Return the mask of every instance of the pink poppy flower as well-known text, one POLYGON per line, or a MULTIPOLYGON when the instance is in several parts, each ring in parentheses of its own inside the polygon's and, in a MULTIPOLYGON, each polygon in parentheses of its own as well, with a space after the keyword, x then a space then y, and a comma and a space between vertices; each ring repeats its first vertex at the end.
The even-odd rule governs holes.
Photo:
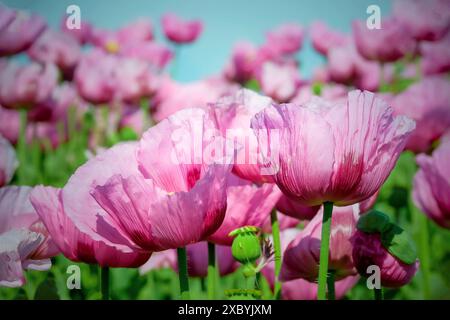
POLYGON ((313 48, 317 51, 323 55, 327 55, 331 48, 338 47, 346 46, 350 41, 349 37, 344 34, 329 28, 327 25, 320 21, 316 21, 311 24, 310 28, 310 35, 312 43, 313 48))
POLYGON ((107 54, 99 50, 93 50, 83 56, 75 71, 74 80, 81 96, 86 100, 96 104, 118 101, 135 101, 142 97, 152 94, 155 89, 155 79, 151 72, 149 65, 144 61, 107 54))
POLYGON ((304 37, 304 29, 299 25, 295 23, 287 23, 267 33, 266 42, 265 46, 269 48, 277 53, 277 55, 288 55, 293 54, 300 50, 302 46, 304 37))
MULTIPOLYGON (((295 238, 288 246, 284 252, 283 263, 280 275, 281 281, 287 281, 301 278, 313 282, 317 280, 319 268, 319 263, 323 206, 321 210, 295 238)), ((335 273, 336 280, 340 280, 348 276, 357 274, 353 263, 352 254, 352 246, 350 239, 353 234, 356 230, 356 223, 359 213, 358 203, 354 205, 346 207, 335 207, 333 212, 330 239, 329 270, 333 270, 335 273)))
POLYGON ((366 60, 358 53, 353 44, 348 44, 350 45, 331 48, 328 53, 328 74, 331 81, 348 85, 353 83, 358 88, 362 90, 367 90, 376 91, 379 86, 381 78, 381 70, 380 65, 376 62, 366 60))
POLYGON ((369 92, 356 90, 349 93, 347 103, 343 104, 330 102, 317 98, 304 105, 285 104, 268 107, 254 117, 252 121, 252 127, 257 135, 259 144, 267 145, 269 140, 278 139, 275 143, 279 146, 278 155, 268 160, 274 171, 273 177, 282 192, 308 206, 319 205, 329 200, 339 206, 348 205, 362 201, 373 195, 381 186, 393 168, 398 157, 403 149, 409 134, 414 128, 414 121, 404 116, 393 117, 392 110, 385 102, 369 92))
POLYGON ((262 92, 276 101, 281 102, 287 102, 295 95, 300 84, 300 80, 298 66, 291 64, 278 64, 270 62, 267 62, 263 64, 258 76, 261 86, 262 92))
POLYGON ((449 170, 448 162, 450 158, 450 141, 442 141, 442 143, 433 153, 431 157, 423 154, 417 156, 417 162, 420 167, 414 179, 413 199, 416 205, 430 218, 442 227, 450 230, 450 203, 448 195, 450 191, 449 170))
POLYGON ((387 18, 382 21, 382 29, 368 29, 365 21, 355 21, 353 24, 353 31, 355 43, 359 53, 365 58, 369 60, 375 60, 383 62, 390 62, 395 61, 403 57, 407 54, 413 54, 416 48, 416 43, 409 31, 398 21, 393 18, 387 18))
POLYGON ((422 55, 421 64, 421 68, 424 74, 428 75, 433 74, 445 73, 450 71, 450 31, 444 38, 439 41, 433 42, 422 42, 420 45, 420 51, 422 55))
POLYGON ((227 208, 224 221, 221 225, 207 240, 217 244, 231 246, 234 238, 229 236, 230 232, 238 228, 245 226, 250 226, 263 227, 270 219, 270 213, 281 195, 279 190, 274 184, 266 184, 259 186, 253 185, 250 181, 241 179, 233 175, 230 179, 227 190, 227 208))
POLYGON ((10 109, 3 108, 0 104, 0 134, 11 143, 14 144, 17 142, 19 136, 20 124, 20 115, 19 111, 10 109))
MULTIPOLYGON (((302 279, 295 279, 297 280, 288 281, 283 284, 281 295, 282 295, 283 300, 317 300, 317 293, 318 287, 317 283, 313 283, 302 279)), ((361 277, 357 276, 349 276, 341 280, 335 282, 335 298, 338 300, 343 299, 347 293, 349 291, 356 285, 360 278, 361 277)))
POLYGON ((81 49, 78 43, 72 38, 62 33, 51 30, 48 30, 41 34, 28 50, 28 54, 32 60, 42 63, 52 63, 56 65, 65 72, 71 72, 78 62, 81 56, 81 49))
POLYGON ((47 99, 50 95, 57 83, 58 77, 58 71, 55 65, 49 63, 42 65, 36 63, 32 63, 25 66, 21 66, 14 62, 10 62, 1 70, 0 77, 0 102, 4 107, 15 108, 19 108, 30 107, 47 99))
POLYGON ((203 23, 199 20, 185 21, 176 15, 171 13, 167 13, 162 17, 161 22, 165 36, 170 40, 176 43, 180 43, 180 44, 193 42, 198 38, 201 33, 203 29, 203 23))
POLYGON ((216 143, 220 137, 211 136, 209 122, 204 111, 200 109, 183 110, 148 130, 140 141, 137 151, 130 145, 115 147, 90 160, 85 166, 80 167, 63 190, 63 201, 72 201, 69 206, 82 206, 78 198, 75 204, 72 199, 65 200, 64 189, 86 189, 90 196, 88 201, 96 201, 95 206, 101 209, 106 215, 87 215, 79 210, 66 210, 68 214, 81 229, 90 235, 104 239, 109 242, 146 251, 158 251, 185 246, 205 239, 219 227, 223 220, 226 209, 226 188, 228 175, 231 168, 225 164, 216 164, 209 154, 202 154, 212 142, 216 143), (136 172, 135 153, 138 160, 140 172, 136 172), (167 139, 172 139, 172 143, 166 145, 167 139), (198 128, 204 128, 204 132, 197 132, 198 128), (119 151, 122 162, 117 158, 119 151), (161 157, 155 158, 155 151, 161 157), (202 155, 197 159, 197 151, 202 155), (87 180, 86 175, 92 176, 87 180))
POLYGON ((299 202, 295 199, 290 198, 286 195, 282 194, 276 205, 276 209, 280 212, 288 216, 301 220, 310 220, 316 215, 320 208, 320 206, 306 206, 299 202))
POLYGON ((0 188, 0 286, 13 287, 22 286, 25 282, 25 278, 23 274, 23 269, 42 270, 48 270, 51 266, 50 258, 59 253, 46 229, 44 228, 31 204, 29 199, 31 187, 8 187, 0 188))
POLYGON ((151 40, 153 39, 153 28, 150 21, 143 19, 139 19, 115 31, 100 29, 93 29, 91 34, 90 41, 93 45, 101 48, 110 53, 118 53, 124 46, 151 40))
MULTIPOLYGON (((208 257, 207 242, 199 242, 186 246, 187 254, 187 259, 188 273, 190 277, 207 277, 208 257)), ((166 268, 170 268, 177 272, 178 271, 176 250, 172 249, 154 253, 147 263, 139 268, 140 274, 144 274, 152 270, 166 268)), ((216 251, 218 271, 221 276, 224 276, 233 272, 238 268, 239 264, 234 259, 232 255, 231 248, 227 246, 216 245, 216 251)))
POLYGON ((258 54, 258 50, 252 43, 246 42, 238 42, 234 47, 229 61, 224 71, 225 76, 226 78, 239 83, 244 83, 250 80, 255 77, 256 71, 259 64, 258 54))
POLYGON ((6 56, 22 52, 30 47, 31 45, 46 28, 46 22, 40 17, 33 14, 31 15, 21 11, 15 11, 13 19, 12 20, 10 10, 2 5, 0 8, 0 13, 2 17, 0 24, 0 56, 6 56))
POLYGON ((211 78, 195 82, 187 83, 185 84, 176 82, 169 78, 164 77, 160 82, 152 103, 152 105, 155 109, 152 115, 156 121, 160 121, 166 118, 180 110, 190 108, 206 108, 208 103, 216 102, 220 97, 231 94, 237 90, 237 86, 229 83, 221 78, 211 78))
POLYGON ((415 152, 424 152, 428 151, 434 141, 440 138, 450 127, 450 82, 446 79, 442 77, 428 77, 412 85, 407 89, 392 99, 392 105, 396 114, 408 116, 416 121, 416 128, 409 137, 407 141, 406 148, 415 152))
POLYGON ((393 14, 397 20, 404 24, 417 40, 424 40, 435 41, 440 39, 450 27, 450 10, 448 0, 432 0, 428 1, 416 0, 395 0, 393 7, 393 14))
POLYGON ((151 65, 157 70, 163 69, 173 58, 173 53, 170 49, 163 45, 156 42, 137 42, 139 43, 134 43, 124 46, 120 51, 120 55, 131 58, 142 60, 147 62, 151 65))
MULTIPOLYGON (((317 283, 312 282, 302 279, 295 279, 283 283, 281 294, 281 298, 284 300, 317 300, 317 283)), ((359 275, 354 276, 348 276, 341 280, 335 282, 335 289, 336 299, 342 299, 345 295, 359 280, 359 275)), ((303 231, 299 229, 289 228, 282 231, 280 237, 283 255, 291 240, 292 241, 303 231)), ((272 262, 262 269, 262 274, 267 280, 272 289, 274 285, 274 263, 272 262)))
POLYGON ((2 30, 4 28, 14 20, 16 16, 16 12, 13 10, 5 6, 1 5, 0 6, 0 30, 2 30))
POLYGON ((175 270, 177 263, 177 253, 175 249, 169 249, 167 250, 153 253, 150 258, 146 263, 139 267, 139 272, 141 276, 153 270, 156 270, 170 268, 175 270))
MULTIPOLYGON (((208 272, 207 273, 208 261, 208 253, 207 242, 200 242, 187 246, 187 252, 188 270, 189 276, 194 277, 206 277, 208 272)), ((232 257, 231 247, 228 246, 216 245, 216 249, 217 265, 220 276, 224 276, 229 274, 235 271, 239 267, 239 263, 232 257)))
POLYGON ((11 181, 11 180, 18 165, 18 163, 15 151, 11 144, 0 134, 0 187, 2 187, 11 181))
POLYGON ((268 151, 265 149, 259 149, 256 137, 253 131, 250 127, 250 123, 253 116, 259 112, 272 105, 273 101, 269 98, 258 94, 250 90, 243 89, 230 96, 225 97, 210 105, 209 111, 212 115, 217 127, 223 136, 229 141, 234 143, 235 150, 233 172, 240 177, 258 183, 273 182, 273 178, 264 171, 264 163, 262 163, 260 154, 268 151))
MULTIPOLYGON (((127 248, 121 248, 119 249, 100 240, 95 240, 87 234, 80 231, 69 217, 66 212, 70 203, 67 206, 63 199, 64 189, 59 189, 51 187, 37 186, 31 193, 31 202, 42 221, 47 229, 56 245, 65 257, 73 261, 97 264, 103 267, 138 267, 147 261, 151 253, 147 252, 141 252, 127 248)), ((86 215, 95 215, 101 212, 96 212, 93 206, 88 204, 82 213, 86 215)), ((71 198, 82 198, 80 194, 87 193, 82 191, 71 196, 71 198)))
POLYGON ((67 18, 65 15, 61 21, 60 29, 63 33, 77 41, 80 45, 83 45, 87 43, 91 40, 92 35, 93 27, 89 22, 82 20, 81 20, 79 29, 69 29, 66 24, 67 18))

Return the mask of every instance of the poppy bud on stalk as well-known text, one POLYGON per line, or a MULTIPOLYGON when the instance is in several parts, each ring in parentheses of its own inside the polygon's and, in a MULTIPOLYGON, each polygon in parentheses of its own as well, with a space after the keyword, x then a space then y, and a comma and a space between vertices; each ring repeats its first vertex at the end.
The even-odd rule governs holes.
POLYGON ((360 217, 356 227, 358 229, 352 238, 353 248, 353 257, 354 263, 359 273, 363 276, 369 276, 367 271, 369 266, 375 265, 380 268, 380 279, 381 285, 385 287, 396 288, 400 287, 409 283, 417 271, 419 264, 416 250, 412 241, 408 234, 399 226, 391 222, 388 216, 381 212, 374 210, 360 217))

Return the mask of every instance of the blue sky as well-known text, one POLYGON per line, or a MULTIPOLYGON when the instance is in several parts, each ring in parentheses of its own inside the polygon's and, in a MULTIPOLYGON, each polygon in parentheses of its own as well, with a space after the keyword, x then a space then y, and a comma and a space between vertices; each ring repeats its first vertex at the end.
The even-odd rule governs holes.
MULTIPOLYGON (((44 17, 52 27, 57 27, 68 5, 75 4, 81 8, 82 19, 90 21, 98 26, 108 28, 115 28, 125 24, 137 18, 148 17, 153 21, 156 31, 157 37, 162 38, 161 29, 159 24, 161 15, 167 12, 173 12, 185 18, 198 18, 204 20, 205 28, 199 41, 184 48, 181 53, 181 60, 178 65, 177 78, 182 81, 191 81, 220 72, 235 42, 241 40, 248 40, 257 44, 262 43, 266 32, 280 24, 287 22, 297 22, 305 26, 316 20, 323 20, 333 28, 346 32, 351 31, 351 21, 355 19, 367 19, 366 9, 369 5, 376 4, 380 6, 382 14, 388 14, 391 9, 391 1, 384 0, 247 0, 114 0, 8 0, 0 1, 10 7, 22 9, 37 13, 44 17)), ((304 78, 308 77, 316 66, 321 64, 322 58, 313 51, 310 45, 306 43, 299 56, 301 63, 301 73, 304 78)))

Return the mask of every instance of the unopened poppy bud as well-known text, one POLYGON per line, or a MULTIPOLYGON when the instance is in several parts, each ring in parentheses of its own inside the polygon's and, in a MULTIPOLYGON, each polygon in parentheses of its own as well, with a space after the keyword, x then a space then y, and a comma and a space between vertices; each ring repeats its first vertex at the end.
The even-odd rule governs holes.
POLYGON ((355 266, 360 274, 364 276, 368 276, 368 270, 369 266, 375 265, 380 268, 380 281, 382 286, 394 288, 400 287, 411 281, 418 268, 417 254, 412 241, 403 229, 391 222, 388 216, 381 212, 377 211, 371 211, 359 219, 357 226, 358 229, 352 237, 353 249, 353 258, 355 266))
POLYGON ((232 254, 235 259, 241 263, 244 264, 254 263, 261 255, 261 248, 260 239, 257 233, 261 230, 257 227, 251 226, 245 226, 234 230, 228 235, 235 237, 232 244, 232 254))

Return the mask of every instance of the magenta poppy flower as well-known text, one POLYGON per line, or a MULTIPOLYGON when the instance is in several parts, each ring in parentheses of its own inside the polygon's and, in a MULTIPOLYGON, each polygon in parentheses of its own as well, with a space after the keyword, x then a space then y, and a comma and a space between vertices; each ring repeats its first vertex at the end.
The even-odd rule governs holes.
POLYGON ((170 49, 163 45, 156 42, 137 42, 139 43, 134 43, 124 46, 120 51, 120 55, 131 58, 142 60, 147 62, 151 65, 157 70, 162 69, 171 61, 173 57, 173 53, 170 49))
POLYGON ((133 44, 153 40, 153 28, 150 21, 143 19, 139 19, 115 31, 94 28, 91 33, 90 41, 93 45, 101 48, 110 53, 119 53, 123 47, 133 44))
POLYGON ((267 33, 266 41, 265 46, 276 52, 279 55, 290 55, 295 53, 301 49, 303 43, 304 35, 304 29, 299 25, 295 23, 289 23, 282 25, 271 31, 267 33))
MULTIPOLYGON (((297 279, 290 281, 284 282, 283 285, 281 295, 283 300, 317 300, 317 293, 318 287, 317 283, 313 283, 302 279, 297 279)), ((356 285, 359 280, 359 276, 358 275, 354 276, 349 276, 341 280, 335 282, 335 298, 338 300, 343 299, 347 293, 349 291, 356 285)))
MULTIPOLYGON (((317 280, 318 274, 322 223, 323 207, 320 212, 313 218, 288 246, 284 253, 283 262, 280 278, 283 282, 300 278, 313 282, 317 280)), ((330 242, 329 265, 329 269, 335 272, 336 281, 342 279, 348 276, 357 274, 353 263, 351 237, 356 230, 356 223, 359 213, 358 203, 354 205, 346 207, 335 207, 332 218, 330 242)))
POLYGON ((278 64, 270 62, 265 62, 262 66, 258 76, 262 91, 266 95, 279 102, 288 102, 295 95, 300 84, 300 80, 298 66, 294 64, 278 64))
POLYGON ((450 82, 443 77, 428 77, 412 85, 407 89, 392 99, 392 105, 396 114, 408 116, 416 121, 416 128, 409 137, 406 146, 406 148, 415 152, 424 152, 428 151, 434 141, 440 138, 446 131, 450 129, 450 82))
POLYGON ((338 47, 346 46, 350 41, 349 37, 346 35, 330 28, 327 25, 320 21, 316 21, 311 24, 310 28, 310 35, 312 43, 313 48, 320 53, 326 57, 331 48, 338 47))
POLYGON ((4 28, 14 20, 16 16, 16 12, 13 10, 5 6, 1 5, 0 6, 0 30, 2 30, 4 28))
POLYGON ((226 78, 239 83, 244 83, 254 78, 259 64, 258 54, 258 50, 252 43, 246 42, 238 42, 233 48, 230 60, 225 68, 224 73, 226 78))
POLYGON ((40 17, 33 14, 31 15, 21 11, 15 11, 12 19, 10 10, 2 5, 0 8, 0 14, 2 19, 0 19, 0 56, 6 56, 18 53, 28 49, 37 38, 46 28, 46 22, 40 17))
POLYGON ((15 287, 22 286, 25 282, 25 278, 23 274, 23 269, 42 270, 48 270, 51 266, 50 258, 58 254, 59 252, 47 230, 42 225, 42 223, 32 206, 29 199, 31 187, 8 187, 0 188, 0 286, 15 287))
POLYGON ((229 236, 230 232, 238 228, 245 226, 250 226, 263 227, 270 219, 270 213, 281 195, 279 190, 274 184, 265 184, 261 186, 253 185, 250 181, 241 179, 235 176, 231 176, 227 190, 227 208, 224 221, 221 225, 207 240, 217 244, 231 246, 234 238, 229 236))
POLYGON ((320 206, 306 206, 294 199, 282 194, 277 203, 276 204, 276 209, 280 212, 288 216, 301 220, 310 220, 316 215, 320 208, 320 206))
POLYGON ((180 110, 188 108, 206 108, 209 103, 213 103, 223 96, 224 96, 234 93, 238 87, 221 78, 210 78, 199 81, 188 83, 178 83, 169 78, 164 77, 160 82, 155 95, 152 101, 152 105, 155 109, 152 115, 156 121, 160 121, 166 118, 180 110))
POLYGON ((79 168, 63 190, 62 197, 67 206, 67 214, 83 232, 112 244, 131 247, 144 251, 158 251, 185 246, 206 239, 222 224, 226 209, 226 190, 228 174, 231 169, 229 165, 215 164, 207 153, 197 158, 198 153, 202 154, 212 142, 216 143, 220 137, 211 136, 205 112, 200 109, 193 109, 180 112, 148 130, 140 141, 138 149, 134 151, 134 144, 120 145, 102 153, 79 168), (70 191, 85 190, 83 201, 69 196, 70 191), (97 215, 86 214, 86 203, 96 208, 97 215), (198 127, 206 130, 198 136, 198 132, 198 127), (167 139, 172 139, 172 143, 166 145, 167 139), (139 173, 136 160, 135 153, 139 163, 139 173), (158 158, 154 157, 155 152, 159 154, 158 158), (179 142, 178 138, 187 139, 179 142))
MULTIPOLYGON (((208 257, 207 242, 200 242, 193 244, 186 247, 187 253, 187 258, 188 270, 189 276, 196 277, 206 277, 208 272, 208 257)), ((216 249, 217 265, 220 276, 224 276, 229 274, 235 271, 239 267, 239 263, 232 257, 231 247, 228 246, 216 245, 216 249)))
POLYGON ((435 41, 440 39, 450 27, 450 10, 448 0, 432 0, 428 1, 416 0, 395 0, 393 7, 393 14, 397 20, 404 24, 417 40, 424 40, 435 41))
POLYGON ((250 90, 243 89, 230 96, 225 97, 210 105, 209 111, 213 116, 217 127, 223 136, 233 143, 236 150, 234 161, 233 172, 240 177, 258 183, 273 182, 272 176, 265 171, 264 165, 261 161, 261 153, 267 153, 267 149, 259 148, 256 137, 250 126, 251 118, 259 112, 270 106, 274 102, 269 98, 258 94, 250 90))
POLYGON ((369 61, 365 59, 358 53, 353 44, 348 44, 350 45, 335 47, 331 48, 328 53, 328 73, 330 80, 338 83, 345 84, 353 83, 358 88, 362 90, 367 90, 376 91, 379 86, 381 78, 381 69, 378 63, 373 61, 369 61))
POLYGON ((67 28, 66 22, 67 20, 67 16, 64 16, 62 20, 61 21, 60 30, 65 34, 69 36, 75 40, 81 45, 83 45, 87 43, 91 40, 93 30, 93 26, 88 22, 83 20, 81 20, 79 29, 71 29, 67 28))
POLYGON ((167 13, 162 17, 161 22, 165 36, 173 42, 181 44, 194 42, 198 38, 201 33, 203 29, 203 23, 199 20, 185 21, 176 15, 171 13, 167 13))
MULTIPOLYGON (((206 277, 208 272, 208 257, 207 242, 199 242, 186 246, 187 254, 187 264, 189 277, 206 277)), ((170 268, 178 272, 177 259, 177 255, 176 250, 172 249, 154 253, 147 263, 139 268, 140 274, 144 274, 150 271, 165 268, 170 268)), ((239 264, 232 256, 231 248, 227 246, 216 245, 216 251, 218 271, 221 276, 227 275, 233 272, 238 268, 239 264)))
POLYGON ((382 244, 379 233, 367 233, 357 230, 352 238, 353 250, 353 259, 355 266, 360 274, 366 275, 368 267, 374 265, 378 266, 380 269, 380 281, 382 286, 390 288, 398 288, 410 282, 418 270, 419 264, 418 260, 411 264, 406 264, 390 253, 388 251, 382 244))
POLYGON ((97 104, 105 103, 115 101, 127 101, 134 102, 142 97, 152 94, 156 86, 154 77, 149 66, 146 62, 139 60, 107 54, 99 50, 93 50, 82 57, 75 71, 74 79, 78 90, 82 98, 90 102, 97 104))
POLYGON ((177 253, 175 249, 169 249, 167 250, 153 253, 150 258, 146 263, 139 267, 139 272, 141 276, 153 270, 156 270, 168 268, 175 269, 177 264, 177 253))
MULTIPOLYGON (((63 196, 64 189, 59 189, 50 187, 38 186, 31 193, 31 202, 48 231, 52 236, 53 241, 66 258, 76 262, 81 262, 97 264, 103 267, 137 267, 145 263, 150 256, 150 252, 141 252, 127 248, 117 248, 102 241, 95 240, 87 234, 80 231, 66 213, 67 207, 63 200, 63 196)), ((83 214, 91 214, 95 216, 96 212, 93 206, 87 205, 83 214)), ((83 192, 72 195, 73 199, 79 197, 83 192)))
POLYGON ((71 72, 78 62, 81 56, 81 49, 78 43, 73 38, 62 33, 51 30, 48 30, 41 34, 28 50, 28 54, 32 60, 42 63, 52 63, 56 65, 65 72, 71 72))
POLYGON ((382 29, 368 29, 365 21, 355 21, 353 24, 353 30, 354 40, 359 53, 365 58, 369 60, 375 60, 383 62, 390 62, 398 60, 408 54, 413 54, 416 49, 416 44, 414 39, 406 27, 398 21, 392 18, 387 18, 382 21, 382 29))
POLYGON ((19 108, 30 107, 47 99, 51 94, 57 83, 58 77, 58 71, 55 65, 48 63, 44 65, 33 63, 23 66, 13 62, 9 62, 1 71, 0 76, 0 102, 4 107, 15 108, 19 108))
POLYGON ((18 163, 15 151, 11 144, 0 134, 0 187, 2 187, 11 181, 11 180, 18 165, 18 163))
POLYGON ((439 41, 433 42, 422 42, 420 45, 420 51, 422 55, 421 64, 421 68, 424 74, 428 75, 449 72, 450 70, 450 31, 444 38, 439 41))
POLYGON ((0 122, 0 134, 11 143, 14 144, 17 142, 19 136, 20 126, 20 113, 16 110, 3 108, 0 104, 0 119, 2 119, 0 122))
POLYGON ((413 196, 415 204, 430 218, 442 227, 450 230, 450 203, 448 195, 450 191, 449 171, 448 162, 450 158, 450 141, 442 141, 442 143, 433 153, 431 157, 423 154, 417 156, 417 162, 420 167, 414 179, 414 183, 413 196))
POLYGON ((348 101, 344 104, 331 102, 317 98, 304 105, 285 104, 268 107, 254 117, 252 121, 252 126, 260 144, 267 145, 270 139, 279 139, 275 142, 279 147, 277 156, 267 159, 274 170, 273 178, 281 190, 288 196, 310 206, 318 205, 328 201, 340 206, 361 202, 374 194, 388 177, 405 145, 407 137, 414 128, 414 121, 404 116, 394 117, 392 110, 385 102, 369 92, 355 90, 348 93, 348 101))

